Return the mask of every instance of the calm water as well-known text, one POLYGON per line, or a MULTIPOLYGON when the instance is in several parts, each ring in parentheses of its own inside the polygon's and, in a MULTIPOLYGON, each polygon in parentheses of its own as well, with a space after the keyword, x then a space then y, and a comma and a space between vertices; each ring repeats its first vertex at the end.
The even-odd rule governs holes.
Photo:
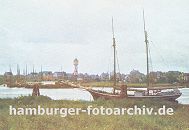
MULTIPOLYGON (((73 89, 40 89, 41 96, 42 95, 44 95, 49 97, 55 100, 65 99, 68 100, 81 100, 92 101, 93 99, 90 93, 83 89, 75 88, 73 89)), ((32 94, 32 89, 24 88, 11 88, 0 86, 0 98, 14 98, 23 95, 23 96, 27 96, 32 94)), ((189 104, 189 88, 183 88, 179 90, 182 92, 182 96, 177 99, 179 103, 184 104, 189 104)), ((92 88, 94 89, 98 89, 106 91, 112 91, 112 88, 92 88)))

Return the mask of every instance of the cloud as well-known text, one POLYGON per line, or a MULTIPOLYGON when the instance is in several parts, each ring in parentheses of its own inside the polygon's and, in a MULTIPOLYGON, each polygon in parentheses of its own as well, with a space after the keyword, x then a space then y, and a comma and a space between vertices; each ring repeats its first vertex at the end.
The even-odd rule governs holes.
POLYGON ((189 71, 187 66, 189 65, 187 58, 189 53, 187 49, 189 40, 188 33, 189 33, 188 24, 189 18, 188 1, 186 0, 181 1, 177 0, 174 1, 170 0, 163 1, 163 0, 156 1, 138 0, 116 0, 97 0, 93 1, 83 0, 30 0, 14 0, 14 3, 10 0, 5 1, 1 0, 0 9, 0 42, 1 48, 0 57, 2 62, 0 67, 4 71, 10 63, 14 65, 19 63, 23 66, 27 64, 39 66, 42 64, 48 69, 57 70, 62 64, 66 72, 67 71, 71 72, 73 68, 72 61, 76 56, 81 62, 79 67, 81 72, 98 73, 110 70, 111 63, 109 59, 112 55, 111 48, 112 41, 111 26, 111 17, 114 17, 115 34, 117 43, 118 53, 121 71, 127 73, 133 69, 138 69, 143 72, 145 72, 145 50, 142 15, 142 9, 145 9, 146 24, 148 33, 149 40, 152 41, 155 46, 151 45, 152 59, 155 70, 162 70, 166 71, 172 69, 183 71, 189 71), (167 67, 161 60, 164 56, 164 60, 171 67, 167 67))

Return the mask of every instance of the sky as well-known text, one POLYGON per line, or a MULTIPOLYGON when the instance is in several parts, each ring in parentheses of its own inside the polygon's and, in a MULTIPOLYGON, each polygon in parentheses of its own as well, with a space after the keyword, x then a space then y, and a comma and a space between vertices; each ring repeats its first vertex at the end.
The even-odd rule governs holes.
POLYGON ((117 54, 119 65, 119 69, 121 73, 128 73, 134 69, 146 73, 146 60, 143 25, 143 8, 145 13, 146 27, 148 34, 151 58, 150 67, 151 71, 165 71, 176 70, 184 72, 189 72, 189 24, 189 0, 183 0, 116 0, 33 0, 0 0, 0 72, 2 75, 5 71, 9 71, 9 65, 15 73, 17 64, 19 64, 21 71, 25 68, 27 63, 28 71, 32 71, 33 65, 38 73, 42 65, 43 70, 60 71, 62 66, 63 71, 73 73, 73 61, 76 57, 79 61, 79 72, 83 73, 98 74, 112 71, 113 56, 111 20, 113 16, 114 22, 115 34, 117 49, 117 54))

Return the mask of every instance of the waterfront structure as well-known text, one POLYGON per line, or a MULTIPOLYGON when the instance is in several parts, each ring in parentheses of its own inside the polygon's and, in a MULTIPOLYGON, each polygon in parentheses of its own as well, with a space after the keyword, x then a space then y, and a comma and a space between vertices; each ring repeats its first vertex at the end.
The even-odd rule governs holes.
POLYGON ((189 73, 184 73, 183 75, 183 79, 185 83, 189 83, 189 73))
POLYGON ((74 76, 78 76, 78 66, 79 62, 77 58, 75 58, 73 62, 74 68, 73 76, 74 74, 74 76))
POLYGON ((77 80, 78 76, 78 66, 79 62, 77 58, 75 58, 73 62, 74 68, 73 76, 73 80, 77 80))
POLYGON ((11 85, 13 81, 13 75, 12 70, 10 65, 10 70, 9 71, 4 73, 4 82, 9 85, 11 85))
POLYGON ((52 71, 43 71, 42 74, 43 80, 48 81, 54 80, 53 79, 53 75, 52 71))
POLYGON ((54 72, 53 74, 53 78, 56 79, 63 79, 65 77, 66 73, 67 72, 54 72))
POLYGON ((10 81, 12 79, 13 75, 13 73, 11 72, 6 72, 5 71, 4 76, 5 81, 10 81))
POLYGON ((109 73, 105 73, 103 72, 100 76, 100 80, 105 81, 109 81, 110 80, 110 76, 109 73))

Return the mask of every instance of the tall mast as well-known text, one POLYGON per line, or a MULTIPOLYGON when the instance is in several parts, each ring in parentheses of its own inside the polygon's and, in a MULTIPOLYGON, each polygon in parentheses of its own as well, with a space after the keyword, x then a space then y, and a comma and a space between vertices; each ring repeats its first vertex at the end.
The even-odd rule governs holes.
POLYGON ((18 64, 17 65, 17 80, 19 80, 20 76, 20 68, 18 64))
POLYGON ((27 72, 28 74, 27 69, 27 63, 25 67, 26 67, 26 75, 27 77, 27 72))
POLYGON ((34 74, 35 72, 34 67, 34 63, 33 65, 33 69, 32 76, 34 79, 34 74))
POLYGON ((41 64, 41 82, 43 79, 43 69, 41 64))
POLYGON ((63 70, 61 65, 61 77, 62 79, 60 80, 63 80, 63 70))
POLYGON ((114 32, 113 20, 113 16, 112 19, 112 30, 113 42, 114 56, 114 71, 113 78, 114 76, 113 80, 114 78, 113 89, 113 94, 115 94, 116 80, 116 46, 114 32))
POLYGON ((9 65, 9 71, 12 73, 11 65, 9 65))
POLYGON ((28 76, 27 67, 27 63, 25 67, 27 68, 25 68, 26 70, 26 71, 25 74, 26 72, 25 78, 27 81, 27 74, 28 76))
MULTIPOLYGON (((143 16, 144 30, 145 39, 146 49, 146 55, 147 61, 146 59, 147 63, 147 89, 148 89, 150 84, 149 77, 149 48, 148 43, 149 45, 147 32, 145 26, 145 22, 144 9, 143 12, 143 16)), ((148 92, 149 94, 149 91, 148 92)))
POLYGON ((33 64, 33 75, 35 73, 34 66, 33 64))
POLYGON ((10 80, 8 80, 10 86, 12 83, 12 79, 13 75, 11 67, 11 65, 9 65, 9 69, 11 70, 9 70, 12 75, 11 77, 10 75, 10 80))

